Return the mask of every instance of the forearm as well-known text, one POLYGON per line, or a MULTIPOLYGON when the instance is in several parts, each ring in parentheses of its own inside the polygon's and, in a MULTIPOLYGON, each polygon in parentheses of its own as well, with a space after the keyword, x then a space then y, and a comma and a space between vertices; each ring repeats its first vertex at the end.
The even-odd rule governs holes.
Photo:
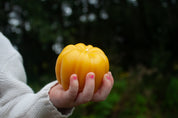
MULTIPOLYGON (((48 93, 50 88, 57 82, 53 82, 47 85, 37 93, 36 94, 22 82, 13 80, 14 81, 9 81, 3 82, 0 79, 0 91, 1 95, 0 96, 0 111, 1 117, 8 118, 32 118, 54 118, 67 117, 72 114, 73 109, 72 109, 68 112, 64 114, 57 110, 57 108, 53 106, 53 105, 50 101, 48 93), (9 90, 8 91, 3 88, 2 88, 5 83, 9 90), (17 86, 19 87, 14 87, 14 85, 17 86), (7 82, 9 83, 7 84, 6 84, 7 82)), ((0 74, 1 76, 2 78, 2 74, 0 74)))

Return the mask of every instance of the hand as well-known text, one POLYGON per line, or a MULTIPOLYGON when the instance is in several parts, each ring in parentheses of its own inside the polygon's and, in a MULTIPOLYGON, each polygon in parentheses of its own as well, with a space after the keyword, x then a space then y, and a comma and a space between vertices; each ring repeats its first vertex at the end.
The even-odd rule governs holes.
POLYGON ((65 91, 61 85, 59 84, 55 84, 57 85, 53 86, 49 92, 49 96, 51 101, 55 107, 60 108, 69 108, 80 105, 80 104, 84 104, 88 102, 92 101, 96 102, 103 101, 106 99, 110 92, 113 86, 114 82, 113 76, 112 76, 111 72, 109 72, 104 75, 102 84, 100 88, 94 93, 95 80, 95 75, 93 72, 89 72, 86 76, 86 79, 84 88, 82 92, 78 93, 79 85, 76 74, 72 74, 70 77, 70 84, 69 89, 65 91))

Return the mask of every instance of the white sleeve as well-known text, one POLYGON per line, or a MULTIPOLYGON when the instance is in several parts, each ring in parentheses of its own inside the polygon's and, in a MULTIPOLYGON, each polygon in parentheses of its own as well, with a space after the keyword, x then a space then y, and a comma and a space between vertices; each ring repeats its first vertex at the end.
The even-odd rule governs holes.
POLYGON ((11 44, 6 37, 4 37, 0 32, 0 118, 52 118, 56 118, 67 117, 71 115, 73 111, 74 108, 64 110, 67 112, 63 113, 59 112, 55 106, 51 103, 48 93, 51 87, 55 85, 57 81, 52 82, 47 85, 43 88, 37 93, 34 93, 30 87, 25 83, 26 81, 26 76, 23 65, 22 59, 20 54, 13 48, 11 44))

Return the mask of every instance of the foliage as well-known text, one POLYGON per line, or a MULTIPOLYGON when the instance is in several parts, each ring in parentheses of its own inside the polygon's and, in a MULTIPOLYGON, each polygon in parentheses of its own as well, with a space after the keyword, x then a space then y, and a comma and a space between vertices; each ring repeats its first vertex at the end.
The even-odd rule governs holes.
POLYGON ((178 4, 176 0, 107 0, 52 0, 32 0, 28 1, 22 0, 0 0, 0 31, 6 35, 23 56, 25 66, 28 78, 28 84, 33 88, 35 92, 39 91, 43 86, 51 81, 55 80, 54 66, 58 55, 61 49, 68 44, 74 44, 81 42, 99 47, 104 50, 110 61, 110 69, 112 72, 115 79, 115 83, 111 93, 108 97, 107 100, 99 103, 90 103, 77 107, 71 118, 105 118, 109 117, 113 118, 120 117, 126 118, 130 117, 143 118, 155 117, 156 118, 177 118, 178 101, 178 73, 177 37, 178 25, 178 4))

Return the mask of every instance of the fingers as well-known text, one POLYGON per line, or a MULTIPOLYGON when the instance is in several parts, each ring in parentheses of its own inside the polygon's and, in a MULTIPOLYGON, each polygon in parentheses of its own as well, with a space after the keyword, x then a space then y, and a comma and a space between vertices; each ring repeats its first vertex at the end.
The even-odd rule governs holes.
POLYGON ((106 99, 110 92, 114 83, 114 80, 112 75, 111 72, 109 72, 104 75, 104 76, 102 85, 100 89, 98 89, 98 90, 94 95, 92 101, 96 101, 94 102, 100 101, 104 101, 106 99))
POLYGON ((86 103, 92 100, 94 92, 95 84, 95 74, 93 72, 89 72, 86 76, 85 85, 83 91, 80 93, 79 94, 77 98, 75 104, 76 102, 76 106, 77 105, 81 104, 86 103))
POLYGON ((109 76, 110 77, 112 86, 113 86, 114 82, 114 80, 111 72, 108 72, 109 76))
POLYGON ((98 90, 95 94, 94 92, 95 86, 95 75, 93 72, 89 72, 86 76, 85 84, 84 88, 82 92, 78 93, 79 87, 78 79, 76 74, 72 74, 70 77, 70 85, 68 90, 66 91, 63 89, 61 85, 56 85, 53 87, 51 89, 49 93, 50 99, 53 104, 58 108, 67 108, 75 106, 86 103, 90 101, 102 101, 106 99, 110 92, 114 83, 114 80, 112 76, 111 72, 106 73, 103 78, 102 86, 98 90))
POLYGON ((70 83, 69 88, 66 92, 60 84, 58 84, 51 88, 50 93, 49 91, 49 96, 51 101, 55 107, 60 108, 66 108, 73 107, 74 105, 74 103, 78 93, 79 84, 77 79, 77 75, 76 74, 72 74, 70 77, 70 83))
POLYGON ((72 74, 70 78, 70 84, 69 88, 66 93, 66 99, 70 101, 74 101, 77 95, 79 87, 79 84, 77 79, 77 75, 76 74, 72 74))

